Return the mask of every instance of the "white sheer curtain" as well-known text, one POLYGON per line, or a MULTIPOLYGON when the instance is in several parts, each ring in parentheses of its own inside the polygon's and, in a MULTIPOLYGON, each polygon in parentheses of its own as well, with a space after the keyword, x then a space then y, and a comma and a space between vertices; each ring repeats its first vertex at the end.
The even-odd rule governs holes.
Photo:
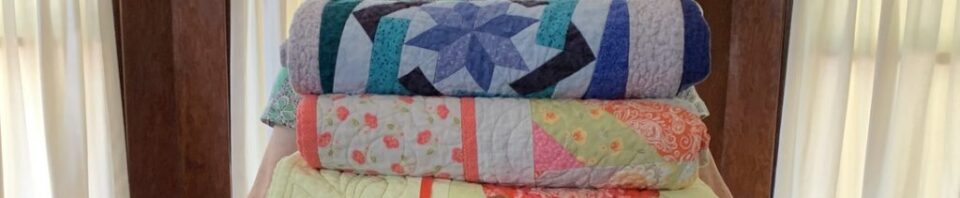
POLYGON ((271 130, 259 120, 267 104, 272 85, 281 67, 280 52, 280 46, 287 35, 287 30, 296 9, 303 0, 231 0, 231 31, 231 63, 231 136, 232 140, 231 159, 232 188, 234 197, 246 197, 255 179, 271 130))
POLYGON ((957 0, 806 0, 794 2, 786 84, 775 186, 775 197, 934 197, 953 198, 960 197, 960 33, 959 6, 957 0))
POLYGON ((0 4, 0 99, 0 147, 2 158, 2 192, 4 197, 128 197, 120 90, 111 4, 111 0, 3 0, 0 4))

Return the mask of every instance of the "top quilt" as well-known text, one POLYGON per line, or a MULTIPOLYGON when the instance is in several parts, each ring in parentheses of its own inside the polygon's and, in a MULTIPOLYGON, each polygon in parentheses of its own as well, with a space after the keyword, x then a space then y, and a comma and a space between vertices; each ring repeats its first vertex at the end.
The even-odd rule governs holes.
POLYGON ((558 0, 390 1, 331 0, 305 2, 298 10, 290 29, 290 38, 284 44, 284 62, 289 67, 293 88, 301 94, 356 93, 411 95, 486 96, 540 98, 587 98, 591 99, 664 98, 675 96, 679 91, 703 80, 709 72, 709 32, 699 6, 692 0, 558 0))

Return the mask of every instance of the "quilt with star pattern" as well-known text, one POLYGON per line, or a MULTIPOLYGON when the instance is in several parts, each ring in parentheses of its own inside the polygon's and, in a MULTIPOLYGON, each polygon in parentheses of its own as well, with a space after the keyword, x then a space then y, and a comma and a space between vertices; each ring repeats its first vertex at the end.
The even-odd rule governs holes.
POLYGON ((305 1, 298 10, 290 29, 290 37, 284 44, 283 63, 289 67, 292 86, 300 94, 361 93, 401 95, 487 96, 537 98, 621 99, 626 98, 667 98, 703 80, 709 72, 709 32, 700 8, 694 0, 476 0, 464 1, 446 0, 424 1, 344 0, 305 1))

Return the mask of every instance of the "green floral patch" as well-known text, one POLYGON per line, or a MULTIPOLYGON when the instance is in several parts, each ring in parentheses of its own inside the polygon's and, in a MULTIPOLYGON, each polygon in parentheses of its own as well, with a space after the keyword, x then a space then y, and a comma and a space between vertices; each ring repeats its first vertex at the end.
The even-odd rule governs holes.
POLYGON ((287 67, 282 67, 273 87, 266 111, 261 115, 261 121, 272 127, 277 126, 283 126, 293 128, 295 127, 296 116, 296 107, 301 99, 301 98, 298 94, 294 92, 293 87, 289 84, 287 67))

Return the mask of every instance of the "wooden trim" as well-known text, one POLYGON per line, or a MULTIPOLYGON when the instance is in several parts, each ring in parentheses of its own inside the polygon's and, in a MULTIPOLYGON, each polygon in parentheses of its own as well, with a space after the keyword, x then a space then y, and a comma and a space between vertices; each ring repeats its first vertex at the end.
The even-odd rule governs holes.
POLYGON ((783 83, 783 72, 785 72, 786 46, 788 38, 790 10, 792 4, 790 0, 712 0, 702 2, 706 16, 711 28, 712 43, 712 73, 709 79, 697 87, 713 114, 705 120, 712 136, 711 147, 722 176, 735 197, 772 197, 773 181, 783 83))
POLYGON ((785 71, 786 52, 785 47, 790 6, 786 0, 734 0, 731 6, 738 12, 732 12, 730 58, 730 65, 728 79, 727 105, 724 113, 726 117, 724 127, 723 160, 718 162, 725 177, 738 182, 734 185, 730 185, 731 191, 740 197, 772 197, 774 168, 775 164, 776 142, 778 135, 783 72, 785 71))
POLYGON ((126 129, 127 163, 131 197, 230 197, 229 151, 230 147, 229 131, 228 8, 228 0, 115 0, 115 11, 126 129))
POLYGON ((726 99, 730 48, 731 0, 711 0, 700 2, 704 10, 704 14, 708 21, 711 33, 711 73, 703 83, 696 85, 698 92, 712 114, 703 121, 707 124, 711 137, 711 145, 710 147, 716 161, 721 161, 723 150, 722 141, 725 137, 723 132, 726 104, 726 99))

